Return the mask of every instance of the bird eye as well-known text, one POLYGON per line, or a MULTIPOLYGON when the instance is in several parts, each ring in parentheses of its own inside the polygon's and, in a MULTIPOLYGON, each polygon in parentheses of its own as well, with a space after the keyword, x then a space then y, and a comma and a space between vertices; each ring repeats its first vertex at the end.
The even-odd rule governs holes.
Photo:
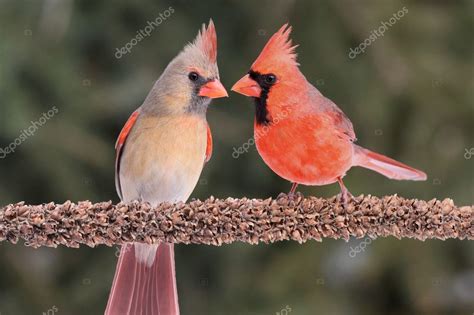
POLYGON ((275 75, 273 74, 269 74, 265 76, 265 82, 268 84, 273 84, 275 83, 277 79, 275 75))
POLYGON ((191 72, 188 74, 188 78, 192 81, 197 81, 199 78, 199 74, 195 72, 191 72))

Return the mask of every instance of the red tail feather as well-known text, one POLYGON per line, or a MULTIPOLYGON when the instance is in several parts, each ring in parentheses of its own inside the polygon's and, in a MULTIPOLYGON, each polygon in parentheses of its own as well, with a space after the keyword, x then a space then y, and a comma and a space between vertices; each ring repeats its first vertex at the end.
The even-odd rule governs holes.
POLYGON ((427 175, 423 172, 406 165, 402 163, 377 153, 371 151, 356 145, 354 145, 354 150, 355 154, 354 165, 370 169, 379 173, 389 178, 397 180, 410 180, 421 181, 427 179, 427 175))
POLYGON ((104 315, 179 315, 178 299, 176 285, 174 259, 174 248, 172 244, 163 244, 157 245, 141 245, 139 256, 137 260, 137 244, 127 244, 122 247, 113 283, 106 310, 104 315), (144 261, 141 259, 148 254, 150 255, 148 260, 144 261))

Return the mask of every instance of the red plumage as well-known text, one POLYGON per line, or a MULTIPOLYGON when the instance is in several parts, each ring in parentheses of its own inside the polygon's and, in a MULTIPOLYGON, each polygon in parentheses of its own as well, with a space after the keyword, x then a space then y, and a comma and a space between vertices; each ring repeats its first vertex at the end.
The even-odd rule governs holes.
POLYGON ((122 199, 122 194, 121 190, 120 179, 118 175, 120 172, 120 161, 123 149, 127 138, 135 123, 139 115, 139 110, 135 110, 129 118, 122 129, 117 139, 115 147, 116 152, 115 171, 115 175, 116 190, 118 194, 120 199, 122 199))
POLYGON ((212 157, 213 143, 211 131, 211 130, 208 124, 207 129, 207 133, 206 150, 206 157, 205 162, 208 162, 211 158, 212 157))
POLYGON ((313 185, 323 185, 339 182, 344 196, 349 193, 341 180, 352 166, 361 166, 373 170, 393 179, 418 180, 425 180, 427 174, 382 155, 370 151, 354 144, 356 139, 352 124, 345 114, 333 102, 322 95, 314 86, 310 84, 299 70, 294 47, 289 36, 292 28, 286 24, 272 36, 250 69, 249 74, 245 76, 234 85, 232 90, 254 98, 258 113, 264 113, 266 117, 256 116, 254 131, 256 145, 259 153, 268 166, 277 174, 293 183, 292 193, 298 184, 313 185))

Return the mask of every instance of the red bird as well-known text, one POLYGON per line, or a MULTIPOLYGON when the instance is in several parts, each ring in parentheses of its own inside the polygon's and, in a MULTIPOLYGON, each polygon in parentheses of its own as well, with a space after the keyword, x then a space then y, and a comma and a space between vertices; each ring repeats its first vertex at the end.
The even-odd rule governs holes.
MULTIPOLYGON (((205 162, 210 159, 212 151, 212 138, 206 118, 206 110, 212 98, 225 97, 227 92, 220 82, 216 59, 217 55, 217 44, 215 27, 211 19, 207 28, 204 26, 193 43, 187 45, 181 53, 173 59, 156 82, 141 107, 132 114, 119 135, 116 146, 116 189, 122 201, 127 202, 134 200, 145 201, 155 206, 162 202, 173 202, 186 201, 196 185, 205 162)), ((179 315, 178 299, 176 283, 173 245, 164 243, 153 245, 138 243, 131 243, 122 247, 105 315, 179 315)))
POLYGON ((293 183, 290 195, 293 195, 298 184, 311 185, 325 185, 338 182, 341 189, 341 199, 345 202, 350 195, 341 180, 352 166, 361 166, 377 172, 391 179, 404 180, 426 180, 426 174, 413 168, 389 158, 361 147, 355 144, 356 139, 352 124, 345 114, 329 99, 323 96, 314 86, 309 83, 299 69, 294 48, 290 38, 291 28, 286 23, 278 32, 273 35, 251 67, 250 71, 232 87, 232 90, 244 95, 253 97, 256 105, 256 115, 254 125, 254 134, 257 150, 267 165, 280 176, 293 183))

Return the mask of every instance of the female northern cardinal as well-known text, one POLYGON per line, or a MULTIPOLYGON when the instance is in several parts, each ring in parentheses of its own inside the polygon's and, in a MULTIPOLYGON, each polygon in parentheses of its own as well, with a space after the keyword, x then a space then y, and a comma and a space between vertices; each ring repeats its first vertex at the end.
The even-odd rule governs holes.
POLYGON ((324 185, 338 182, 341 188, 341 199, 345 202, 350 194, 341 180, 352 166, 361 166, 376 171, 391 179, 404 180, 426 180, 426 174, 394 160, 363 148, 353 143, 356 139, 352 124, 342 111, 330 100, 322 95, 314 86, 310 84, 299 70, 296 60, 295 47, 289 38, 292 28, 285 24, 277 33, 273 35, 251 67, 250 71, 232 87, 232 90, 255 99, 256 115, 254 126, 254 133, 257 150, 267 165, 277 174, 293 183, 290 194, 293 195, 298 184, 311 185, 324 185))
MULTIPOLYGON (((155 205, 165 201, 170 202, 186 201, 196 185, 204 164, 210 159, 212 151, 212 140, 210 130, 206 120, 206 111, 211 99, 227 96, 227 92, 220 82, 216 60, 217 54, 217 45, 215 28, 211 19, 207 28, 204 26, 193 43, 187 45, 179 55, 173 59, 156 82, 143 104, 128 120, 118 138, 116 146, 116 183, 117 191, 122 201, 140 200, 155 205)), ((175 274, 173 245, 164 243, 153 245, 134 243, 122 247, 105 315, 174 315, 179 313, 175 274)))

